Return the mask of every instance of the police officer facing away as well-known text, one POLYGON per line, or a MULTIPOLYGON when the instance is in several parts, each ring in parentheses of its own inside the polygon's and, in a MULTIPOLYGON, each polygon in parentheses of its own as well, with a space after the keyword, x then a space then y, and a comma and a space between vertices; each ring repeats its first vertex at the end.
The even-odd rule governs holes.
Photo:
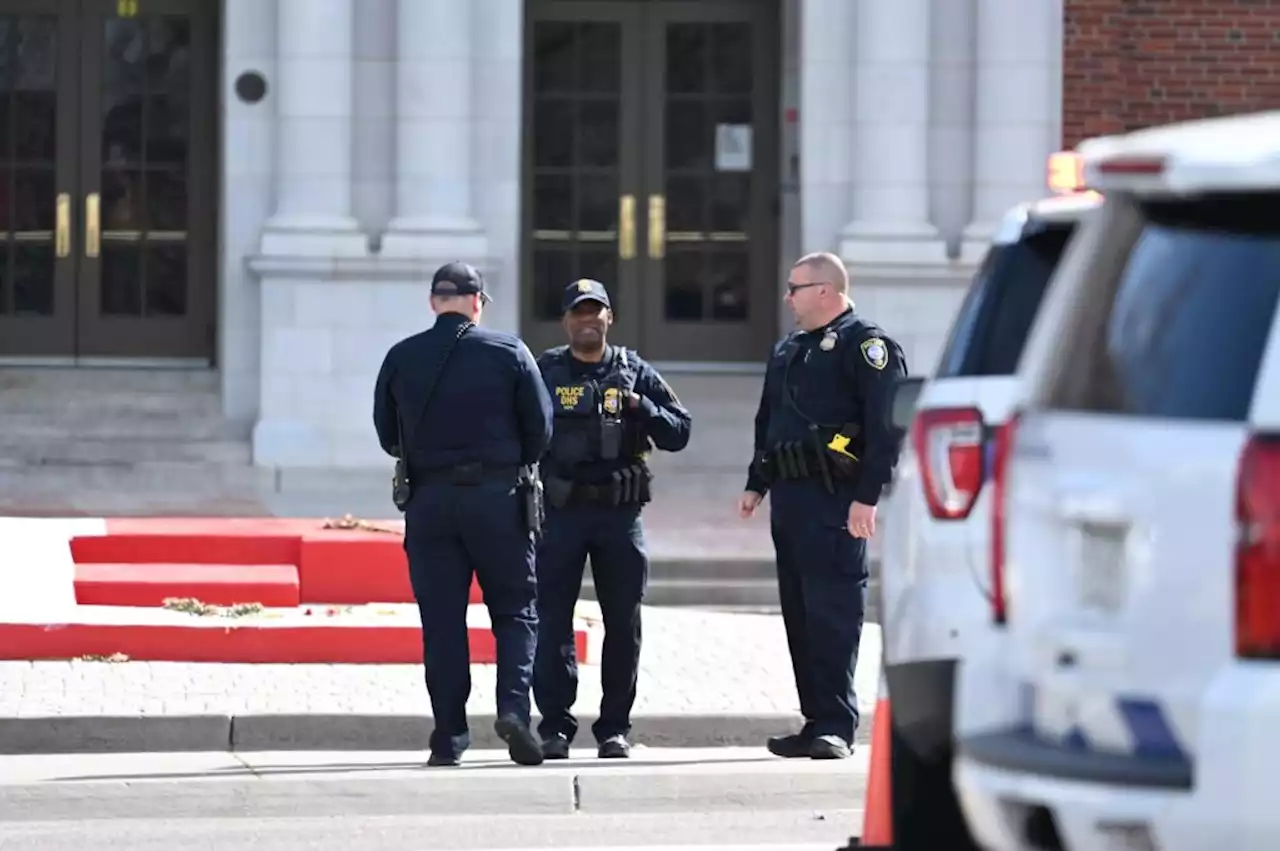
POLYGON ((537 631, 534 533, 522 510, 521 487, 550 442, 552 425, 551 403, 530 350, 516 336, 476 327, 488 298, 482 276, 470 265, 452 262, 438 269, 432 281, 431 306, 438 316, 432 328, 397 342, 387 353, 376 382, 373 417, 382 449, 403 461, 409 495, 397 501, 405 513, 405 543, 412 587, 421 613, 426 681, 434 717, 428 766, 458 765, 470 742, 465 706, 471 689, 467 621, 468 600, 473 573, 478 577, 497 645, 497 730, 517 764, 536 765, 543 761, 540 744, 530 729, 530 692, 537 631))
POLYGON ((653 446, 670 452, 682 451, 690 438, 691 416, 656 371, 632 351, 605 342, 613 318, 606 287, 595 280, 581 280, 567 286, 562 303, 569 344, 548 350, 537 360, 555 409, 554 437, 541 465, 547 504, 543 538, 538 550, 538 589, 541 620, 533 692, 543 719, 539 726, 547 759, 566 759, 578 725, 571 709, 577 697, 578 676, 572 624, 588 555, 605 631, 601 658, 602 703, 592 730, 601 758, 629 757, 630 714, 635 700, 641 639, 641 603, 648 579, 648 561, 641 520, 642 506, 650 500, 650 474, 645 461, 653 446))
POLYGON ((772 492, 771 533, 775 544, 780 600, 804 724, 799 733, 769 738, 768 750, 781 757, 843 758, 849 756, 859 716, 854 689, 854 675, 864 615, 868 574, 866 542, 874 534, 876 505, 896 466, 899 447, 887 413, 891 387, 907 370, 901 347, 879 328, 856 314, 848 297, 848 273, 839 258, 827 252, 803 256, 792 268, 785 297, 799 328, 777 344, 769 362, 755 425, 755 454, 738 510, 744 519, 751 516, 766 494, 772 492))

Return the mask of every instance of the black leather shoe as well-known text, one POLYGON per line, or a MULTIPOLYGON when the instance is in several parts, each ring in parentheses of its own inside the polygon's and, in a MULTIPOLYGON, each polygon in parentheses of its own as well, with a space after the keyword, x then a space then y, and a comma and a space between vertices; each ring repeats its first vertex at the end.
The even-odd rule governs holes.
POLYGON ((833 735, 824 735, 814 739, 810 747, 809 756, 813 759, 844 759, 849 757, 852 751, 851 747, 843 738, 833 735))
POLYGON ((549 738, 543 740, 541 747, 544 758, 550 760, 561 760, 569 758, 570 750, 570 744, 567 738, 561 734, 557 734, 549 738))
POLYGON ((495 720, 494 727, 495 731, 508 746, 509 755, 513 762, 522 765, 531 766, 540 765, 544 759, 541 743, 526 724, 513 715, 504 715, 495 720))
POLYGON ((460 765, 461 761, 458 755, 432 751, 426 763, 428 767, 455 767, 460 765))
POLYGON ((630 757, 631 745, 623 735, 616 735, 608 738, 599 744, 598 751, 598 757, 604 759, 624 759, 630 757))
POLYGON ((800 734, 790 734, 788 735, 770 737, 766 744, 768 751, 775 756, 792 759, 797 758, 807 758, 811 756, 810 750, 814 740, 810 737, 800 734))

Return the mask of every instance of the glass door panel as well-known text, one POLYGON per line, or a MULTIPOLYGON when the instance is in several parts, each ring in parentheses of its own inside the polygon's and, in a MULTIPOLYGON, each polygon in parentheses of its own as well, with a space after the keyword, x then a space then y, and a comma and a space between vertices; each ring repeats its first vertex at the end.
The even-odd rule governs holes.
POLYGON ((71 245, 71 193, 74 189, 75 143, 74 133, 77 53, 73 2, 37 0, 0 0, 0 357, 56 357, 73 355, 75 324, 74 264, 71 245))
POLYGON ((638 62, 634 58, 639 47, 639 5, 632 3, 531 0, 527 31, 525 183, 526 258, 523 291, 522 332, 534 352, 566 342, 560 323, 562 291, 578 278, 596 278, 608 287, 617 320, 610 339, 625 345, 638 346, 640 312, 636 278, 639 152, 635 140, 640 94, 638 62))

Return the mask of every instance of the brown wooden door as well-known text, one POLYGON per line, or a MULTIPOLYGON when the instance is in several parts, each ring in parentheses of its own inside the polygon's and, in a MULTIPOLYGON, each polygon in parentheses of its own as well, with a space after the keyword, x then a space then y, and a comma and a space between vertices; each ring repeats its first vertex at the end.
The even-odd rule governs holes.
POLYGON ((762 0, 528 0, 526 28, 523 303, 521 332, 534 350, 565 342, 560 325, 560 293, 574 279, 593 276, 606 284, 615 303, 614 342, 635 347, 650 360, 711 361, 761 360, 776 333, 778 309, 779 99, 779 3, 762 0))
POLYGON ((8 217, 0 227, 6 254, 0 261, 0 356, 107 358, 210 358, 213 350, 216 191, 214 105, 216 61, 216 4, 205 0, 0 0, 0 32, 7 34, 0 49, 0 102, 7 98, 6 140, 0 141, 0 191, 8 189, 8 217))

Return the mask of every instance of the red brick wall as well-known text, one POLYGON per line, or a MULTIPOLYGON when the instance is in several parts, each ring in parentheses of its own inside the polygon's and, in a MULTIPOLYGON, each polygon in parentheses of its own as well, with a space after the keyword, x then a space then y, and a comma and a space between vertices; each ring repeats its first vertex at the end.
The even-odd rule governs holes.
POLYGON ((1064 146, 1073 146, 1085 137, 1131 130, 1162 123, 1280 107, 1280 0, 1065 0, 1063 116, 1064 146))

